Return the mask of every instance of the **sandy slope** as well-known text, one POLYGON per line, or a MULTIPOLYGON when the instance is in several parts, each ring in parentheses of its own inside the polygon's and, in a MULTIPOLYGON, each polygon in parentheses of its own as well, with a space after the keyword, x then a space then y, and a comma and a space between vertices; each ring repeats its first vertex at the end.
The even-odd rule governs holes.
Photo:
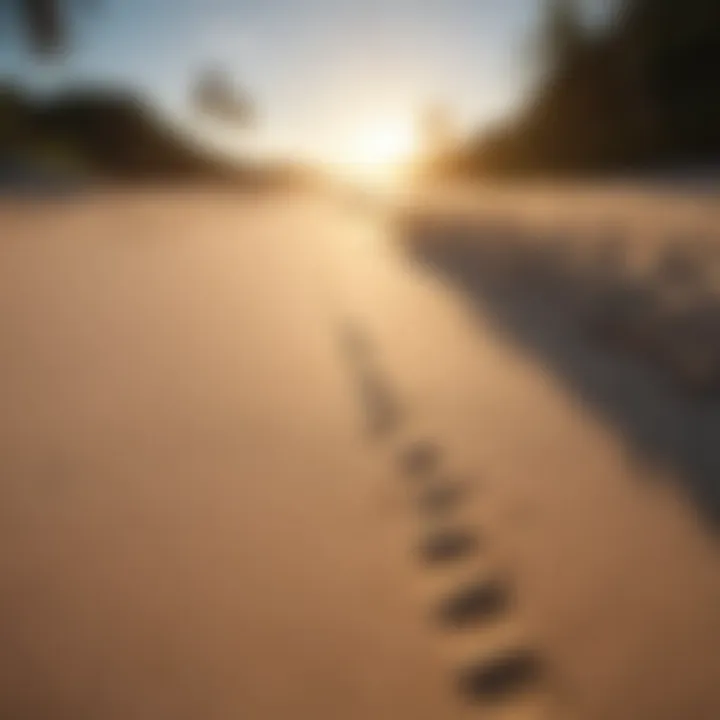
POLYGON ((2 601, 0 716, 12 718, 196 718, 386 720, 459 717, 467 714, 451 688, 469 658, 491 663, 509 647, 533 655, 540 669, 530 688, 511 687, 502 703, 479 709, 485 716, 632 719, 716 718, 720 712, 720 581, 715 544, 679 483, 655 481, 664 471, 631 463, 617 431, 521 348, 454 286, 401 254, 383 214, 296 197, 250 198, 187 190, 137 194, 99 194, 70 202, 0 208, 0 386, 4 410, 0 419, 0 596, 2 601), (416 511, 417 488, 396 460, 405 447, 425 437, 439 447, 440 469, 468 479, 473 489, 455 518, 483 538, 480 553, 447 569, 432 569, 412 553, 428 525, 416 511), (476 572, 500 575, 515 599, 510 608, 476 628, 449 632, 428 619, 428 610, 476 572), (402 417, 375 441, 363 434, 365 399, 358 369, 367 361, 402 408, 402 417), (343 330, 350 324, 368 338, 367 359, 343 350, 343 330))
POLYGON ((66 205, 3 209, 0 269, 2 414, 2 498, 0 502, 1 716, 9 718, 364 718, 437 717, 446 704, 445 682, 401 593, 402 588, 370 516, 369 482, 374 470, 360 443, 356 410, 334 345, 333 311, 319 294, 313 241, 320 221, 316 210, 300 201, 262 201, 189 192, 137 196, 96 197, 66 205))
MULTIPOLYGON (((337 254, 337 291, 374 334, 378 359, 407 409, 397 432, 401 444, 408 438, 429 438, 441 449, 441 472, 468 478, 478 487, 461 516, 486 539, 478 564, 482 572, 500 572, 515 591, 518 604, 495 623, 458 638, 437 638, 452 663, 468 654, 491 657, 509 645, 537 653, 545 667, 550 696, 533 703, 552 717, 631 719, 716 718, 720 712, 720 576, 712 510, 717 511, 717 475, 698 477, 698 460, 715 461, 719 424, 717 402, 697 402, 622 356, 580 347, 551 313, 537 311, 531 300, 518 330, 516 315, 497 305, 498 299, 443 264, 443 248, 453 227, 438 226, 436 254, 414 256, 395 230, 370 222, 337 254), (693 458, 675 453, 671 443, 686 444, 693 458), (698 492, 699 481, 715 483, 712 492, 698 492)), ((699 238, 720 247, 720 228, 713 199, 609 188, 557 189, 503 190, 441 200, 429 215, 462 213, 484 233, 497 233, 497 243, 519 231, 543 241, 560 237, 580 245, 611 230, 634 252, 655 255, 679 238, 699 238)), ((473 562, 459 577, 474 576, 473 562)), ((446 588, 430 589, 431 598, 446 588)), ((427 217, 429 204, 420 205, 427 217)))

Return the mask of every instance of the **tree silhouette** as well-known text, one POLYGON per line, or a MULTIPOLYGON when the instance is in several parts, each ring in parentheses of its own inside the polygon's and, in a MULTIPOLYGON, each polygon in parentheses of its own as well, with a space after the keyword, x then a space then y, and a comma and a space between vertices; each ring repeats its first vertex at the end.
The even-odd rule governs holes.
POLYGON ((226 73, 218 67, 211 67, 202 72, 197 79, 193 93, 192 102, 197 111, 209 117, 225 122, 239 123, 246 126, 252 124, 255 114, 251 101, 234 87, 226 73))
POLYGON ((552 73, 572 62, 574 55, 581 51, 586 41, 586 37, 581 14, 576 0, 549 0, 545 6, 540 32, 540 38, 541 60, 547 72, 552 73))
POLYGON ((456 164, 465 171, 501 173, 554 172, 570 173, 716 162, 720 157, 720 84, 717 80, 717 69, 720 65, 720 2, 716 0, 618 0, 614 21, 602 28, 587 29, 575 0, 547 0, 539 35, 544 71, 523 107, 502 126, 472 141, 456 164))
POLYGON ((54 55, 65 50, 68 44, 69 28, 72 21, 73 13, 77 10, 87 10, 96 4, 96 0, 5 0, 9 3, 13 3, 23 26, 31 49, 38 56, 54 55))

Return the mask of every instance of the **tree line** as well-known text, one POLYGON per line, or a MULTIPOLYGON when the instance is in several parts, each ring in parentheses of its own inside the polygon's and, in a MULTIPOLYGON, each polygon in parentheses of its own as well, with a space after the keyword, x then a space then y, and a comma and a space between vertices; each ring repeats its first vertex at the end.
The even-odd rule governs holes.
POLYGON ((601 26, 588 25, 574 0, 552 0, 547 3, 539 34, 543 72, 541 78, 520 111, 496 127, 477 136, 460 148, 438 160, 439 170, 473 174, 569 174, 699 165, 720 161, 720 2, 715 0, 626 0, 616 5, 613 18, 601 26))

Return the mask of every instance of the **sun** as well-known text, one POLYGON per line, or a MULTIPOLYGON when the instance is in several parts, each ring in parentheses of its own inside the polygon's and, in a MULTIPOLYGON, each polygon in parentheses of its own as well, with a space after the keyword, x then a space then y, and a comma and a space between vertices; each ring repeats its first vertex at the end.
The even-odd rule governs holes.
POLYGON ((359 179, 379 181, 389 181, 398 177, 417 153, 418 145, 415 127, 412 122, 399 119, 375 123, 363 128, 357 132, 351 141, 347 156, 342 162, 343 168, 359 179))

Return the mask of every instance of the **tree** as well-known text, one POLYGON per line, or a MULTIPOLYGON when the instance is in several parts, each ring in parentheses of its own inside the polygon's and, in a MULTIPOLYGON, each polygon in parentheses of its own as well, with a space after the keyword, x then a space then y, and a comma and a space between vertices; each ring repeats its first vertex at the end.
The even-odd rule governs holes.
POLYGON ((87 9, 95 4, 95 0, 6 0, 13 3, 26 33, 28 41, 33 52, 39 56, 53 55, 66 49, 72 15, 76 8, 87 9))
POLYGON ((196 110, 210 117, 226 122, 239 123, 243 125, 249 125, 253 122, 255 113, 251 101, 234 87, 226 73, 215 67, 211 67, 200 74, 194 89, 192 100, 196 110))
POLYGON ((571 62, 571 58, 584 46, 586 38, 581 12, 575 0, 547 0, 540 33, 540 45, 542 57, 542 62, 547 72, 552 74, 562 67, 566 66, 571 62))

